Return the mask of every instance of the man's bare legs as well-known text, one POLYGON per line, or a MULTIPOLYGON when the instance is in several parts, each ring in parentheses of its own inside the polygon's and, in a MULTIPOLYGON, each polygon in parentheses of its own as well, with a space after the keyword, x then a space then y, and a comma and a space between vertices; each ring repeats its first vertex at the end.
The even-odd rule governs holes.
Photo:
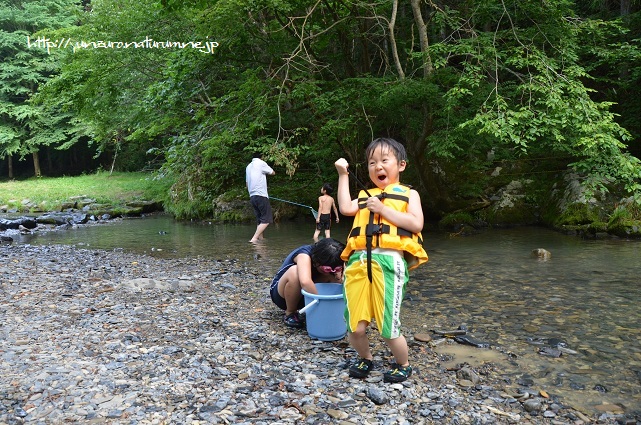
POLYGON ((256 231, 255 233, 249 242, 254 243, 258 242, 258 241, 263 239, 263 233, 267 227, 268 227, 269 223, 261 223, 257 225, 256 231))

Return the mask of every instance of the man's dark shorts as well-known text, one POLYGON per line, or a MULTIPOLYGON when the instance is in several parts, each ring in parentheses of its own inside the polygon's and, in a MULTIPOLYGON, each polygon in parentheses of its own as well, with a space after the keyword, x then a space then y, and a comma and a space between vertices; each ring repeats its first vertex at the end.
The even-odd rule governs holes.
POLYGON ((273 215, 270 203, 268 197, 256 196, 250 196, 250 202, 254 209, 258 224, 273 223, 273 215))

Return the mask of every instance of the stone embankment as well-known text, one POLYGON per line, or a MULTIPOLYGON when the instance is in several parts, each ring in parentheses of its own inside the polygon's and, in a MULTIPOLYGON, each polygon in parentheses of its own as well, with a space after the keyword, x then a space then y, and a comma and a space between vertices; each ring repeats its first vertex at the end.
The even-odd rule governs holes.
POLYGON ((382 383, 382 374, 390 355, 377 336, 372 336, 377 369, 364 381, 349 378, 346 367, 354 355, 345 340, 326 342, 311 340, 305 331, 288 329, 282 324, 280 312, 268 301, 266 276, 236 260, 168 259, 57 246, 44 247, 0 245, 0 322, 0 424, 58 424, 62 423, 107 424, 404 424, 437 423, 460 424, 552 424, 617 423, 617 417, 607 414, 590 418, 558 402, 542 392, 509 390, 490 364, 476 369, 464 366, 450 370, 443 369, 429 339, 408 335, 415 374, 403 384, 382 383))
POLYGON ((44 212, 40 205, 33 204, 28 200, 24 200, 20 209, 10 208, 6 205, 0 205, 0 213, 11 215, 0 219, 0 243, 11 243, 17 234, 27 234, 57 230, 64 230, 75 226, 97 224, 117 218, 124 217, 138 217, 142 215, 162 211, 162 205, 154 201, 132 201, 120 206, 99 204, 93 199, 83 196, 72 198, 68 201, 61 204, 58 210, 44 212))
POLYGON ((27 198, 19 202, 15 200, 8 201, 8 204, 0 204, 0 213, 11 214, 40 214, 48 212, 56 214, 57 212, 66 213, 83 212, 90 216, 98 217, 106 214, 111 216, 134 215, 134 216, 146 213, 161 211, 163 208, 160 202, 145 200, 133 200, 120 203, 111 203, 107 204, 97 202, 96 200, 85 195, 71 197, 64 201, 55 203, 55 204, 45 201, 41 203, 36 203, 27 198))

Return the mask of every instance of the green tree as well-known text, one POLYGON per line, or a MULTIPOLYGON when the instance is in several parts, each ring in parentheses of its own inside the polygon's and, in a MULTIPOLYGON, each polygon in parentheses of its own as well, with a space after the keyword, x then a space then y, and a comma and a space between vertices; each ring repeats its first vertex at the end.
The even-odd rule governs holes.
POLYGON ((57 57, 60 40, 47 38, 46 31, 37 36, 37 31, 67 27, 73 24, 78 2, 69 0, 62 1, 54 0, 36 1, 14 0, 0 3, 0 158, 9 160, 9 177, 12 177, 12 157, 17 154, 21 159, 30 154, 33 159, 35 176, 41 176, 38 152, 42 146, 56 145, 68 139, 66 124, 68 117, 63 116, 52 106, 33 105, 30 101, 38 89, 57 72, 58 66, 57 57))
POLYGON ((480 94, 485 100, 478 104, 475 116, 462 123, 459 127, 472 129, 472 134, 491 136, 483 139, 499 149, 505 158, 517 158, 522 156, 567 158, 567 165, 585 177, 588 189, 605 191, 613 181, 621 182, 631 192, 639 189, 639 160, 624 152, 631 135, 615 121, 615 116, 610 110, 612 102, 600 101, 586 82, 594 78, 579 59, 583 41, 593 22, 577 17, 573 2, 560 0, 543 4, 535 1, 487 2, 476 10, 470 20, 465 17, 455 29, 457 34, 470 34, 435 46, 436 57, 441 58, 448 51, 449 61, 442 65, 456 71, 457 81, 446 94, 452 112, 461 103, 480 94), (467 22, 475 22, 474 27, 469 27, 467 22), (489 27, 492 31, 481 31, 489 27))
POLYGON ((588 86, 594 89, 598 99, 613 102, 612 111, 616 113, 617 121, 633 135, 629 147, 631 152, 635 153, 637 157, 641 156, 641 123, 638 119, 641 113, 641 36, 641 1, 624 0, 618 4, 602 1, 588 2, 582 5, 581 11, 592 19, 584 23, 584 36, 580 51, 582 61, 593 79, 587 82, 588 86))
MULTIPOLYGON (((505 164, 532 164, 518 171, 532 175, 569 170, 581 174, 588 189, 605 192, 618 185, 632 192, 638 190, 639 162, 627 150, 631 136, 626 128, 625 109, 613 110, 617 98, 602 95, 601 78, 614 78, 616 50, 624 44, 585 48, 584 37, 595 33, 613 42, 618 35, 571 0, 525 0, 362 2, 290 0, 210 1, 96 0, 71 36, 84 39, 131 41, 149 36, 155 40, 216 41, 216 50, 205 54, 195 49, 87 49, 67 54, 61 75, 46 85, 47 99, 63 102, 103 150, 115 152, 118 145, 143 146, 148 152, 163 156, 162 174, 176 181, 171 193, 177 215, 186 217, 208 214, 213 200, 221 194, 239 195, 244 192, 243 170, 252 150, 261 150, 272 163, 286 170, 292 184, 277 190, 306 192, 334 175, 333 161, 344 155, 360 174, 363 148, 373 137, 387 135, 403 140, 410 154, 411 166, 405 177, 418 188, 433 216, 465 207, 483 195, 489 172, 498 160, 505 164), (601 57, 612 69, 602 73, 601 57)), ((631 40, 627 41, 629 71, 624 79, 629 90, 637 77, 633 70, 639 58, 631 40)), ((630 28, 638 11, 632 6, 620 28, 630 28)))

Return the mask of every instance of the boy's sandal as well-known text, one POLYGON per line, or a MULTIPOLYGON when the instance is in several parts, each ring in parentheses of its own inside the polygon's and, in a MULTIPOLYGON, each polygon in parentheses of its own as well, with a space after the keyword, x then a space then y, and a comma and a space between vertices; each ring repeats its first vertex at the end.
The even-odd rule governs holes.
POLYGON ((406 380, 411 376, 412 372, 412 367, 409 365, 404 367, 394 363, 389 371, 384 373, 384 382, 390 382, 397 383, 402 382, 406 380))
POLYGON ((349 376, 357 378, 364 378, 368 376, 370 372, 373 368, 373 364, 372 360, 362 358, 358 358, 349 368, 349 376))

